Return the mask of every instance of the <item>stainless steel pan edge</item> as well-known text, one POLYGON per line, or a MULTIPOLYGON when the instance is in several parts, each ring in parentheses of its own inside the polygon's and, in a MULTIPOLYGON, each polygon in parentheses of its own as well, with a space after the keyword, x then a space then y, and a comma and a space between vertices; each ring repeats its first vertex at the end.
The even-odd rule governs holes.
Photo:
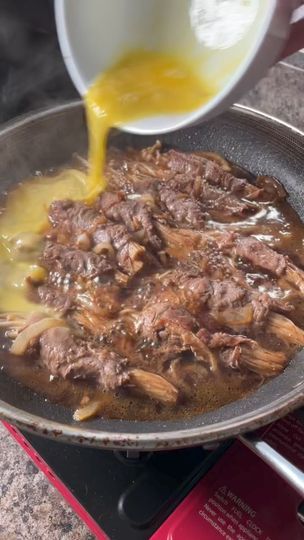
MULTIPOLYGON (((61 407, 45 403, 42 398, 15 384, 0 374, 0 417, 22 429, 67 442, 110 448, 146 450, 158 450, 185 447, 228 438, 260 427, 271 422, 304 404, 304 353, 299 353, 283 375, 265 385, 254 394, 217 410, 186 421, 158 422, 132 422, 113 420, 96 420, 80 424, 72 423, 71 412, 61 407)), ((222 152, 229 158, 255 172, 266 172, 281 177, 291 193, 291 201, 304 219, 301 194, 304 190, 301 184, 301 172, 304 168, 304 134, 295 128, 259 112, 238 105, 220 117, 206 124, 162 137, 166 144, 188 149, 199 147, 222 152), (283 154, 287 156, 284 170, 285 161, 279 157, 283 154), (276 163, 276 155, 282 162, 276 163)), ((20 180, 36 170, 60 165, 67 161, 74 151, 83 151, 87 147, 82 107, 80 102, 72 102, 25 117, 7 125, 0 131, 0 176, 3 191, 12 183, 20 180)), ((118 144, 150 144, 151 137, 136 138, 118 133, 115 137, 118 144)))

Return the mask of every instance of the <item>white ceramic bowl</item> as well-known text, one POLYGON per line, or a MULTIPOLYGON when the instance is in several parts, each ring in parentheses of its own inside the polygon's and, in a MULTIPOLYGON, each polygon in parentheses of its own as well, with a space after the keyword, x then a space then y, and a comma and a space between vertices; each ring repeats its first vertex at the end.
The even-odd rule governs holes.
MULTIPOLYGON (((218 114, 231 105, 257 82, 277 59, 289 35, 291 15, 298 2, 286 0, 251 0, 254 11, 250 24, 244 26, 244 35, 238 35, 236 42, 225 48, 225 38, 219 48, 213 48, 195 39, 191 26, 197 5, 219 5, 223 0, 203 0, 55 0, 56 25, 63 57, 70 75, 80 94, 84 95, 88 87, 95 77, 112 64, 127 51, 136 48, 151 48, 195 56, 198 71, 218 82, 218 92, 210 100, 191 113, 147 118, 125 124, 121 128, 126 131, 141 134, 164 133, 200 122, 218 114), (192 9, 192 19, 188 12, 192 9)), ((243 25, 231 29, 230 36, 236 35, 243 25)), ((236 0, 226 0, 226 5, 231 4, 236 0)))

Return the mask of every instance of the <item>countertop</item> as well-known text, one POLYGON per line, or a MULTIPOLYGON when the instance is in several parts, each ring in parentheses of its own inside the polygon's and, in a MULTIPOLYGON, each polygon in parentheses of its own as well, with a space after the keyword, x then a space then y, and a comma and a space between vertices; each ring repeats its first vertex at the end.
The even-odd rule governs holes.
MULTIPOLYGON (((0 424, 0 540, 90 540, 94 538, 55 489, 49 484, 42 473, 38 471, 29 459, 11 438, 4 428, 0 424)), ((304 72, 300 69, 304 63, 304 54, 299 53, 292 57, 292 66, 288 66, 284 63, 272 68, 267 76, 247 95, 240 102, 278 117, 304 130, 304 72)))

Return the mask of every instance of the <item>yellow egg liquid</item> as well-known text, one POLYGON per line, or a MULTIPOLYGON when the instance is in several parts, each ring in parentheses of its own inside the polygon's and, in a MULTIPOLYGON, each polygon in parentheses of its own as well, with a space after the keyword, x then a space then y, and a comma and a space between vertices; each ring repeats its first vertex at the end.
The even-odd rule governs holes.
POLYGON ((42 271, 38 264, 38 256, 36 251, 21 254, 16 249, 16 244, 27 234, 30 242, 30 235, 41 235, 48 228, 48 208, 53 201, 67 198, 76 200, 85 198, 87 193, 87 176, 79 170, 68 169, 53 177, 37 177, 26 181, 9 193, 4 211, 0 218, 0 312, 30 312, 41 309, 39 305, 29 301, 27 297, 27 278, 31 276, 35 277, 37 273, 42 271))
POLYGON ((107 186, 103 173, 107 137, 110 128, 122 126, 126 122, 144 118, 167 114, 177 114, 192 111, 210 99, 215 90, 198 76, 192 66, 173 56, 154 52, 137 51, 124 56, 120 61, 96 79, 85 96, 85 103, 89 135, 89 172, 87 176, 79 171, 67 169, 55 177, 37 177, 18 186, 8 197, 5 211, 0 218, 0 311, 16 311, 27 312, 40 308, 27 299, 27 277, 40 271, 37 265, 38 256, 35 252, 26 256, 26 260, 20 259, 20 254, 16 255, 15 245, 20 235, 27 233, 42 234, 48 226, 48 208, 52 201, 66 198, 92 201, 107 186))
POLYGON ((129 54, 99 77, 95 81, 89 89, 85 97, 86 110, 89 134, 89 158, 90 168, 88 186, 92 197, 106 187, 106 181, 103 176, 106 140, 110 128, 120 126, 127 122, 149 117, 171 114, 180 114, 195 110, 208 100, 215 93, 214 89, 199 77, 192 66, 173 56, 161 53, 142 51, 137 51, 129 54))

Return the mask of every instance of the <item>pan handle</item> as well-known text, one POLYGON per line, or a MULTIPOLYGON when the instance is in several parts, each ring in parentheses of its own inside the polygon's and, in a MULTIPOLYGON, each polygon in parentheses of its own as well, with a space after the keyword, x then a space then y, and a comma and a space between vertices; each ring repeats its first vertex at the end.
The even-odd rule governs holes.
POLYGON ((246 433, 238 437, 240 441, 250 449, 272 468, 292 487, 302 496, 304 497, 304 472, 291 463, 267 443, 259 438, 255 433, 246 433))

